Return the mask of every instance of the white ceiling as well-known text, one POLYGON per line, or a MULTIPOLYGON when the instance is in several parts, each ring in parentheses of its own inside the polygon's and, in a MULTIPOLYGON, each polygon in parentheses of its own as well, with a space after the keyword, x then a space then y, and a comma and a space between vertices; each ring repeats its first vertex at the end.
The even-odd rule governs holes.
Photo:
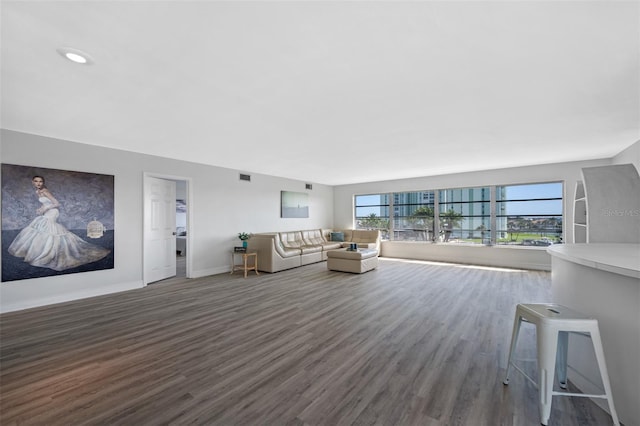
POLYGON ((576 160, 611 157, 640 139, 640 3, 636 1, 467 1, 258 1, 1 1, 2 123, 3 128, 85 143, 331 185, 576 160), (55 50, 65 46, 83 50, 94 58, 94 65, 77 65, 62 58, 55 50))

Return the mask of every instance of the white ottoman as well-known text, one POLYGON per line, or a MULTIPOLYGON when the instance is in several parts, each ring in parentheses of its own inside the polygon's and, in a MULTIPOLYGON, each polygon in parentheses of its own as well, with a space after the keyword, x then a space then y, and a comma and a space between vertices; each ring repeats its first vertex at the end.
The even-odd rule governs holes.
POLYGON ((378 251, 374 249, 359 249, 356 251, 349 251, 345 249, 340 250, 332 250, 327 252, 327 268, 330 270, 355 273, 363 273, 375 269, 378 265, 378 251))

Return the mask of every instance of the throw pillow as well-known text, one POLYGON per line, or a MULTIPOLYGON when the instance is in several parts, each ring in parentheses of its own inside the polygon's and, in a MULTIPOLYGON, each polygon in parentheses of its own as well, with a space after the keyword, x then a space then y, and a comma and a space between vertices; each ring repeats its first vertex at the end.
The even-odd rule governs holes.
POLYGON ((331 241, 342 242, 344 241, 344 233, 342 232, 331 232, 330 236, 331 240, 331 241))

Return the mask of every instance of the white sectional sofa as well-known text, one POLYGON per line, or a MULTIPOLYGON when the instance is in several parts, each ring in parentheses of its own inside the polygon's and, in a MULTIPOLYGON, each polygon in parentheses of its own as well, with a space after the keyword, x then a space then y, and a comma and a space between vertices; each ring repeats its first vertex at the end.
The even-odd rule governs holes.
POLYGON ((380 250, 380 232, 376 230, 344 230, 336 231, 329 229, 315 229, 309 230, 253 234, 248 241, 248 251, 257 251, 259 270, 271 273, 327 260, 327 251, 348 247, 352 243, 357 243, 359 248, 368 248, 380 250), (342 241, 337 241, 339 234, 343 235, 342 241))

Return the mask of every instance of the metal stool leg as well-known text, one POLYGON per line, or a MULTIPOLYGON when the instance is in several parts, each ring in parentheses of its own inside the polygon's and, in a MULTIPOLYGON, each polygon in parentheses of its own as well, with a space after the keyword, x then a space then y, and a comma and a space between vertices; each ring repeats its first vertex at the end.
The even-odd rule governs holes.
POLYGON ((537 327, 536 333, 537 337, 538 371, 538 384, 539 400, 540 420, 542 425, 547 425, 551 412, 552 401, 557 352, 558 336, 557 330, 552 327, 537 327))
POLYGON ((565 331, 559 331, 558 336, 558 350, 556 363, 557 375, 559 382, 560 388, 565 389, 567 388, 567 363, 568 343, 568 339, 569 333, 565 331))
POLYGON ((604 389, 610 412, 614 425, 619 426, 619 421, 613 401, 612 392, 610 384, 608 372, 605 361, 604 352, 598 327, 595 327, 595 329, 591 331, 591 338, 603 384, 604 389))
POLYGON ((514 352, 515 350, 519 335, 520 328, 522 320, 518 312, 516 311, 513 328, 511 342, 508 359, 506 373, 505 378, 503 381, 504 386, 509 384, 509 378, 510 370, 512 366, 514 352))

